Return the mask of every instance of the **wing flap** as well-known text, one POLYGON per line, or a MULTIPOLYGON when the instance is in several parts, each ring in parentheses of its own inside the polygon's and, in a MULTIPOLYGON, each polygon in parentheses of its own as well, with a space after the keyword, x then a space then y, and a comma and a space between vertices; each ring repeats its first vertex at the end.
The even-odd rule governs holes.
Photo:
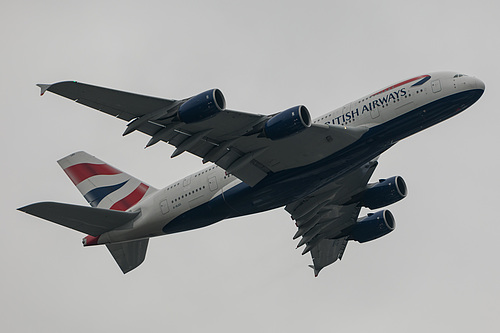
POLYGON ((297 247, 305 246, 302 255, 310 251, 313 261, 313 267, 316 277, 321 269, 333 263, 343 255, 348 241, 344 231, 356 222, 361 209, 359 202, 353 202, 352 198, 362 191, 366 186, 378 163, 374 160, 320 189, 306 197, 285 206, 286 211, 290 213, 295 221, 298 228, 294 238, 302 237, 297 247))
POLYGON ((52 202, 40 202, 17 209, 24 212, 55 223, 93 236, 97 236, 121 226, 135 219, 139 214, 139 212, 126 212, 90 207, 68 204, 52 202))

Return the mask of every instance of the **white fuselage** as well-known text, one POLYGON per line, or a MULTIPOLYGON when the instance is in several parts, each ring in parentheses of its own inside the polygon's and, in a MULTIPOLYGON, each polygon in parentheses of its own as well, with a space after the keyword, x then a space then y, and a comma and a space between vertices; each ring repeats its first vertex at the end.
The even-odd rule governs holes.
MULTIPOLYGON (((438 72, 407 80, 358 99, 315 119, 313 123, 317 124, 336 125, 348 127, 364 126, 370 128, 382 125, 433 102, 440 100, 461 92, 477 89, 484 89, 484 84, 476 78, 449 72, 438 72)), ((139 217, 131 223, 101 235, 99 239, 99 244, 119 242, 164 235, 163 228, 171 221, 177 217, 221 195, 229 189, 241 183, 239 179, 229 174, 218 166, 212 165, 171 184, 165 188, 152 194, 127 211, 140 211, 139 217)))

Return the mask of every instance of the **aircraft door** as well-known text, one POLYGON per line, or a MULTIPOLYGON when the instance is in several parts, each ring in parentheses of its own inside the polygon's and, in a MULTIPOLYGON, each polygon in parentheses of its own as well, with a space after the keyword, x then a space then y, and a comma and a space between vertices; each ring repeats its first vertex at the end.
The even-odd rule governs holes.
POLYGON ((373 106, 372 110, 370 112, 371 118, 374 119, 378 118, 380 115, 379 107, 377 106, 373 106))
POLYGON ((161 211, 163 215, 168 213, 169 212, 168 201, 166 198, 165 200, 161 201, 160 204, 161 211))
POLYGON ((433 93, 437 93, 437 92, 441 91, 441 86, 439 78, 438 80, 435 80, 431 82, 431 85, 433 93))
POLYGON ((183 185, 184 187, 190 185, 191 181, 191 176, 187 177, 186 177, 183 182, 183 185))
POLYGON ((213 191, 217 190, 218 186, 217 184, 217 180, 215 176, 212 177, 208 179, 209 187, 210 190, 213 191))

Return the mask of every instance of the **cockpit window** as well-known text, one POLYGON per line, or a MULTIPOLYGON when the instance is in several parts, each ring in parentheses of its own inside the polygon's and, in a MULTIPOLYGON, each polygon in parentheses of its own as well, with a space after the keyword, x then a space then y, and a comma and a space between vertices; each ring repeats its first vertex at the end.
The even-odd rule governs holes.
POLYGON ((468 75, 462 74, 456 74, 456 76, 455 74, 453 78, 455 78, 467 76, 468 75))

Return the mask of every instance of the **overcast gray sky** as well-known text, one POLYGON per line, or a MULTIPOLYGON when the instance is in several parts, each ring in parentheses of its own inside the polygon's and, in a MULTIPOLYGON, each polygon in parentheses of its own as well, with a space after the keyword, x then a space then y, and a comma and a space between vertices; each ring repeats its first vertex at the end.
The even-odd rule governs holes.
POLYGON ((232 1, 5 1, 0 12, 0 89, 2 173, 6 185, 2 194, 0 318, 4 332, 170 331, 258 332, 346 332, 499 331, 500 268, 498 264, 500 227, 498 216, 499 115, 497 101, 499 86, 499 5, 494 1, 256 1, 248 2, 232 1), (137 132, 122 138, 125 123, 52 94, 41 97, 35 84, 72 80, 166 98, 184 98, 216 86, 224 92, 229 109, 268 114, 304 103, 315 117, 387 85, 409 77, 442 70, 458 71, 479 77, 486 83, 486 94, 473 107, 458 116, 403 141, 384 154, 373 179, 402 174, 409 187, 409 197, 390 207, 397 220, 397 229, 388 236, 367 244, 349 243, 343 260, 323 270, 317 279, 307 266, 312 259, 295 249, 295 226, 283 209, 222 222, 204 229, 152 239, 144 265, 124 276, 105 247, 82 248, 81 234, 16 211, 21 205, 48 200, 85 205, 85 201, 57 165, 55 160, 82 149, 159 188, 203 167, 199 159, 187 154, 170 160, 173 147, 161 143, 144 150, 148 137, 137 132))

